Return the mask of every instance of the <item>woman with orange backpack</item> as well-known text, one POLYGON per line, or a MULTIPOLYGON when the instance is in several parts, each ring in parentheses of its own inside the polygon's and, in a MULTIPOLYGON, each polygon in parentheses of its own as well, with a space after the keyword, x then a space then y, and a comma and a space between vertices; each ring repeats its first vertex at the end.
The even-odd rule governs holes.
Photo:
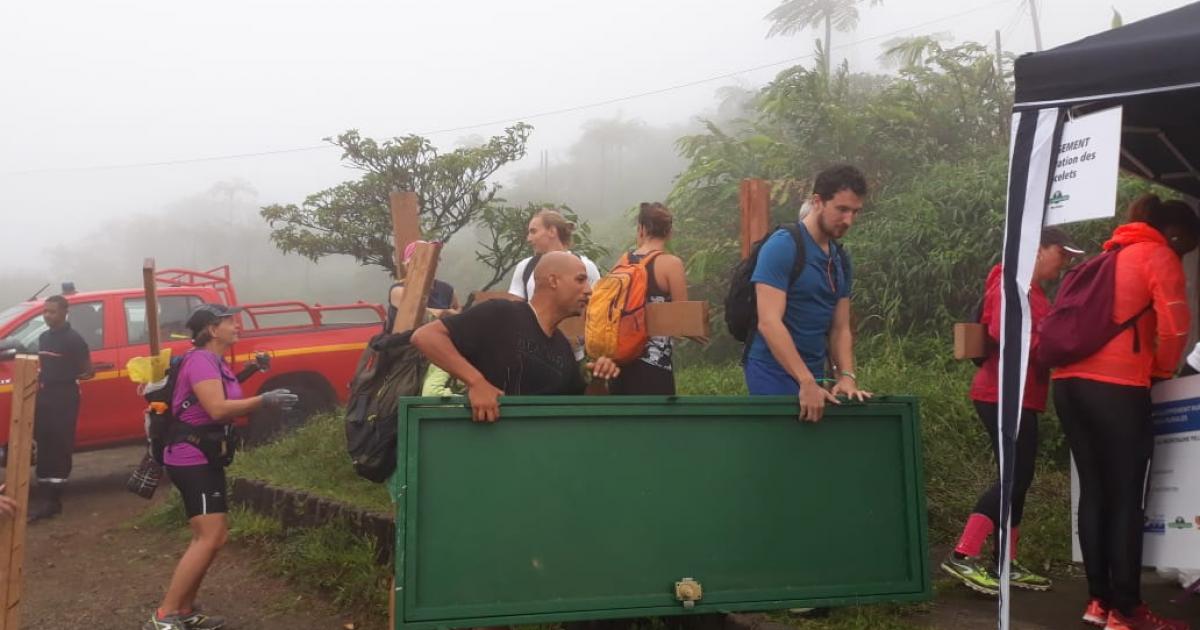
POLYGON ((1078 530, 1090 596, 1083 622, 1113 630, 1187 630, 1188 623, 1155 616, 1142 602, 1140 590, 1144 513, 1154 443, 1150 389, 1153 380, 1172 377, 1181 359, 1191 322, 1181 257, 1196 247, 1200 221, 1188 205, 1146 194, 1130 206, 1130 221, 1118 227, 1103 248, 1116 257, 1110 319, 1123 327, 1100 348, 1084 358, 1058 367, 1053 373, 1055 406, 1079 474, 1078 530))
MULTIPOLYGON (((618 266, 644 263, 646 280, 645 303, 688 301, 688 291, 684 265, 680 257, 664 252, 672 233, 673 216, 669 209, 657 202, 642 202, 639 209, 636 248, 624 255, 618 266)), ((622 366, 621 375, 609 382, 609 393, 616 394, 674 395, 676 390, 672 363, 673 345, 671 337, 655 337, 648 338, 640 357, 622 366)))

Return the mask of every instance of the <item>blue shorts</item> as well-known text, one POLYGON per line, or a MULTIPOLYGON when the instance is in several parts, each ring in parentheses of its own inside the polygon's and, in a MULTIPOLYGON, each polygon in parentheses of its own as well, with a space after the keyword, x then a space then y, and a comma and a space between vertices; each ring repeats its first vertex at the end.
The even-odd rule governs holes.
POLYGON ((744 367, 744 376, 748 391, 752 395, 799 395, 799 383, 779 365, 773 362, 766 362, 747 357, 744 367))

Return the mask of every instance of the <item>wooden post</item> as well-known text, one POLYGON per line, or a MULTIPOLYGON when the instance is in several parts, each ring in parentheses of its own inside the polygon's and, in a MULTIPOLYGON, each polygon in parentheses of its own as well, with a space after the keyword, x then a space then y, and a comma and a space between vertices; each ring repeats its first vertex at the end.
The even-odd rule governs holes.
POLYGON ((0 557, 0 617, 0 630, 18 630, 22 591, 24 550, 34 420, 37 392, 38 358, 31 355, 19 355, 14 359, 11 422, 6 473, 6 496, 17 503, 17 511, 13 517, 0 520, 0 547, 7 552, 0 557))
POLYGON ((741 257, 745 258, 749 256, 752 244, 766 235, 769 228, 770 216, 769 210, 770 202, 770 182, 762 179, 743 179, 740 184, 739 196, 741 216, 741 257))
MULTIPOLYGON (((412 257, 406 266, 403 260, 404 251, 408 244, 420 240, 419 201, 415 191, 392 191, 389 196, 390 209, 393 231, 394 259, 397 279, 405 278, 405 288, 391 332, 396 333, 413 330, 423 323, 429 293, 434 281, 441 246, 433 244, 419 244, 415 249, 412 257)), ((393 576, 389 590, 389 628, 396 628, 395 609, 395 581, 393 576)))
POLYGON ((393 228, 394 258, 397 279, 404 277, 403 268, 403 252, 407 245, 421 238, 419 218, 419 201, 416 192, 394 190, 389 194, 390 209, 393 228))
POLYGON ((153 358, 159 355, 161 345, 160 330, 158 322, 156 281, 155 274, 155 259, 145 257, 143 267, 144 299, 145 304, 146 322, 149 344, 149 355, 153 358))
POLYGON ((416 247, 412 257, 406 266, 404 293, 397 309, 397 316, 391 332, 396 333, 412 330, 423 323, 427 301, 436 273, 440 248, 440 244, 420 243, 416 247))

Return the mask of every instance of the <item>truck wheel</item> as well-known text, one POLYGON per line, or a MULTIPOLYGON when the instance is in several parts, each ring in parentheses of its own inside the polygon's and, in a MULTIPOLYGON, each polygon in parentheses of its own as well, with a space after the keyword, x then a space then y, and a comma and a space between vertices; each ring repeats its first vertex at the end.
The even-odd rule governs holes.
POLYGON ((286 412, 276 409, 263 409, 253 413, 245 437, 245 443, 249 446, 256 446, 268 443, 306 423, 311 416, 319 412, 333 409, 336 405, 336 399, 330 387, 322 379, 289 380, 263 385, 262 391, 279 388, 287 388, 299 396, 299 402, 295 408, 286 412))

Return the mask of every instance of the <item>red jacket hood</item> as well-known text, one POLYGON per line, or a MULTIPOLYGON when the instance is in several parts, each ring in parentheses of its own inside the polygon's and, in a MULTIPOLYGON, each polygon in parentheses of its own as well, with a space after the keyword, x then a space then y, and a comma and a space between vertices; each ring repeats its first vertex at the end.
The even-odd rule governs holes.
POLYGON ((1118 246, 1125 246, 1142 242, 1151 242, 1168 245, 1166 238, 1156 229, 1144 222, 1132 222, 1117 227, 1110 239, 1104 243, 1103 247, 1106 252, 1118 246))
POLYGON ((996 263, 990 271, 986 280, 985 287, 989 287, 999 282, 998 278, 1002 272, 1002 266, 996 263))

